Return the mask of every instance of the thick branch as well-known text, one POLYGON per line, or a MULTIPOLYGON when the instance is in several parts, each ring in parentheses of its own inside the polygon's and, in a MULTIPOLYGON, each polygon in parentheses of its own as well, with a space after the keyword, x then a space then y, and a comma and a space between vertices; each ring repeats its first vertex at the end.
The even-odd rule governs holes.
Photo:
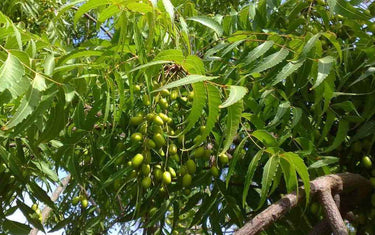
MULTIPOLYGON (((311 188, 310 193, 311 197, 319 192, 325 191, 328 189, 336 194, 342 194, 340 193, 348 194, 354 190, 359 193, 354 194, 363 198, 370 192, 371 186, 370 181, 358 174, 346 173, 340 173, 342 174, 329 175, 320 177, 310 182, 311 188)), ((296 192, 287 195, 274 204, 270 206, 265 210, 256 216, 236 232, 237 235, 247 235, 256 234, 266 229, 270 225, 279 219, 304 199, 304 188, 300 186, 299 195, 297 196, 296 192)))
MULTIPOLYGON (((55 190, 51 196, 51 201, 54 202, 57 200, 60 195, 64 190, 68 184, 71 178, 71 175, 67 175, 61 182, 61 186, 60 184, 55 190)), ((42 225, 46 221, 49 215, 52 210, 50 207, 46 206, 42 211, 42 225)), ((29 235, 37 235, 38 231, 38 229, 37 228, 33 228, 30 232, 29 235)))
POLYGON ((329 189, 319 192, 319 194, 328 222, 329 222, 333 232, 336 235, 347 235, 348 233, 347 229, 344 222, 342 218, 339 210, 333 198, 331 193, 331 189, 329 189))

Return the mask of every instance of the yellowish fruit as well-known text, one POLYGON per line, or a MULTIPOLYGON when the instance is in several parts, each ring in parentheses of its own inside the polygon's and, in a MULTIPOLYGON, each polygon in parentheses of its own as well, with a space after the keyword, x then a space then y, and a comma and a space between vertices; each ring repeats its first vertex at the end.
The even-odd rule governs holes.
POLYGON ((151 186, 151 178, 150 177, 146 177, 144 178, 143 178, 141 183, 143 188, 147 189, 148 188, 151 186))
POLYGON ((177 176, 175 170, 171 167, 169 167, 168 170, 173 178, 175 178, 177 176))
POLYGON ((159 165, 155 166, 155 167, 153 171, 154 176, 156 180, 160 181, 162 179, 163 175, 163 173, 160 166, 159 165))
POLYGON ((38 205, 37 204, 33 204, 31 208, 32 210, 36 211, 38 209, 38 205))
POLYGON ((164 123, 163 119, 159 116, 155 115, 153 119, 153 122, 157 125, 163 125, 164 123))
POLYGON ((72 200, 72 204, 75 205, 77 205, 79 202, 81 198, 79 197, 74 197, 72 200))
POLYGON ((144 159, 143 155, 141 154, 137 154, 133 157, 132 161, 132 165, 134 168, 138 168, 142 163, 144 159))
POLYGON ((140 142, 142 140, 143 136, 141 133, 137 132, 135 134, 134 132, 131 136, 132 143, 133 142, 140 142))
POLYGON ((370 169, 372 168, 372 163, 371 159, 367 156, 366 156, 362 158, 362 164, 365 168, 370 169))
POLYGON ((161 147, 165 145, 166 143, 166 142, 162 134, 158 133, 155 133, 153 136, 153 140, 159 148, 160 147, 161 147))
POLYGON ((205 151, 204 147, 200 147, 196 149, 193 153, 194 153, 194 157, 196 158, 200 158, 204 156, 205 151))
POLYGON ((190 174, 194 174, 196 171, 196 165, 194 161, 190 159, 186 162, 186 165, 187 169, 190 174))
POLYGON ((175 144, 171 144, 171 146, 170 144, 168 150, 169 154, 171 154, 172 155, 177 153, 178 150, 176 145, 175 144))
POLYGON ((212 175, 212 176, 217 177, 219 176, 219 171, 217 167, 216 166, 212 166, 210 170, 210 171, 212 175))
POLYGON ((172 180, 171 175, 171 173, 167 171, 166 170, 163 174, 162 179, 163 183, 166 184, 170 184, 172 180))
POLYGON ((228 163, 229 161, 229 160, 228 156, 224 153, 222 154, 220 154, 219 157, 219 161, 224 165, 228 163))
POLYGON ((145 165, 147 164, 143 164, 141 168, 143 175, 147 176, 150 172, 151 170, 150 165, 149 164, 145 165))
POLYGON ((83 208, 87 208, 88 204, 88 200, 87 199, 83 199, 81 202, 81 204, 83 208))
POLYGON ((130 120, 130 124, 133 125, 138 125, 142 123, 143 121, 143 116, 137 116, 135 117, 131 117, 130 120))
POLYGON ((183 187, 189 187, 191 184, 192 180, 192 176, 190 174, 186 174, 183 176, 182 183, 183 187))

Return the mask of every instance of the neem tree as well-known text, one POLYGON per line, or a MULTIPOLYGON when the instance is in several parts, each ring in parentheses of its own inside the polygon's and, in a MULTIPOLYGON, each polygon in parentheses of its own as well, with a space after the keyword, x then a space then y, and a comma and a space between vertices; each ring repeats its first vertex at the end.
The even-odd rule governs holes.
POLYGON ((0 4, 0 164, 0 230, 10 234, 33 233, 63 229, 69 234, 105 234, 112 229, 121 226, 123 232, 131 233, 138 229, 146 233, 172 234, 234 232, 237 228, 239 234, 254 234, 265 229, 264 234, 296 234, 332 232, 345 235, 348 229, 371 233, 375 217, 375 211, 368 206, 371 195, 371 176, 373 144, 375 140, 375 85, 373 81, 375 70, 375 25, 371 20, 375 13, 375 4, 370 2, 337 0, 319 1, 279 1, 165 0, 155 1, 119 0, 2 0, 0 4), (7 219, 18 209, 27 217, 27 225, 7 219))

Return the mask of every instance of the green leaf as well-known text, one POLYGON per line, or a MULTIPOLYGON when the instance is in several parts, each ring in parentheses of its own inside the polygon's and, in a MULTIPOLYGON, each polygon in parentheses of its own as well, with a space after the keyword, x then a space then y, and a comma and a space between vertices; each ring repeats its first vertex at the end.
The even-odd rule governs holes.
POLYGON ((345 139, 349 130, 349 122, 345 120, 340 120, 337 133, 336 132, 336 136, 331 146, 330 146, 322 152, 329 152, 337 148, 345 139))
POLYGON ((315 45, 316 42, 319 38, 321 34, 319 33, 317 34, 316 34, 309 39, 302 50, 302 52, 299 58, 299 60, 304 60, 315 45))
POLYGON ((153 91, 151 92, 157 92, 166 89, 168 89, 185 85, 192 84, 204 81, 212 80, 217 78, 219 77, 210 77, 202 75, 189 75, 179 80, 171 82, 172 83, 167 84, 160 88, 153 91))
POLYGON ((243 193, 242 198, 242 202, 243 206, 245 206, 246 200, 248 193, 249 188, 252 182, 253 177, 258 164, 259 164, 260 160, 263 155, 263 150, 259 150, 255 155, 251 161, 248 167, 247 172, 245 177, 243 193))
POLYGON ((231 177, 235 170, 236 165, 239 159, 239 158, 243 157, 244 153, 243 154, 244 146, 245 144, 248 138, 249 137, 245 137, 245 139, 244 137, 238 146, 237 146, 235 151, 233 155, 233 158, 231 159, 228 171, 226 178, 226 186, 228 189, 229 182, 231 177))
POLYGON ((211 209, 216 203, 218 197, 217 197, 216 193, 213 193, 209 198, 208 194, 205 198, 204 197, 202 203, 199 209, 195 214, 194 218, 192 220, 189 227, 191 227, 195 225, 196 224, 209 213, 211 209))
POLYGON ((209 112, 208 116, 206 120, 206 127, 204 131, 201 135, 201 139, 204 140, 209 135, 218 119, 218 116, 220 111, 219 106, 221 102, 220 95, 220 93, 217 87, 209 84, 207 84, 207 88, 208 106, 209 112))
POLYGON ((287 152, 280 155, 280 156, 285 158, 291 163, 292 163, 298 174, 301 178, 304 185, 306 196, 306 207, 307 207, 309 202, 310 196, 310 182, 308 170, 302 158, 301 158, 296 154, 291 152, 287 152))
POLYGON ((338 157, 328 156, 321 156, 320 159, 316 161, 307 168, 311 169, 320 168, 326 166, 339 162, 339 158, 338 157))
POLYGON ((274 42, 272 41, 267 41, 258 46, 250 52, 249 53, 246 57, 245 59, 244 66, 245 66, 249 64, 257 59, 263 55, 273 46, 274 42))
POLYGON ((275 66, 280 63, 288 56, 289 52, 289 50, 285 48, 282 48, 281 50, 266 57, 260 62, 257 64, 256 68, 255 68, 249 72, 249 74, 258 73, 259 73, 275 66))
POLYGON ((130 70, 129 73, 142 69, 155 65, 164 64, 173 63, 173 61, 161 60, 156 60, 158 61, 153 61, 146 64, 142 65, 130 70))
POLYGON ((242 99, 246 94, 248 91, 247 87, 230 85, 229 87, 230 89, 229 97, 218 107, 221 108, 225 108, 230 106, 242 99))
POLYGON ((90 0, 84 4, 81 6, 80 6, 75 15, 73 21, 74 25, 77 25, 77 23, 81 16, 88 12, 89 11, 93 9, 110 3, 110 1, 108 0, 90 0))
POLYGON ((206 94, 206 90, 204 84, 200 82, 201 83, 195 83, 192 85, 193 87, 194 94, 192 107, 188 117, 187 116, 186 122, 188 123, 186 127, 184 129, 182 133, 186 133, 193 128, 195 124, 200 118, 202 114, 206 101, 207 97, 206 94))
POLYGON ((3 65, 1 66, 0 71, 0 92, 2 92, 7 89, 11 94, 13 98, 16 98, 23 94, 28 88, 30 84, 29 80, 25 77, 23 76, 24 72, 24 68, 18 58, 9 53, 7 58, 3 65))
POLYGON ((171 4, 170 0, 162 0, 163 4, 165 8, 165 9, 169 15, 171 19, 172 22, 174 22, 174 7, 172 3, 171 4))
POLYGON ((282 103, 278 106, 278 108, 276 114, 274 118, 269 124, 269 126, 272 126, 277 124, 287 112, 289 109, 290 111, 290 103, 286 101, 282 103))
POLYGON ((257 130, 253 132, 252 135, 253 136, 263 143, 265 146, 269 147, 273 147, 278 146, 277 140, 276 139, 272 134, 265 130, 257 130))
POLYGON ((182 51, 177 49, 169 49, 167 50, 163 50, 153 59, 156 60, 168 60, 176 62, 174 63, 182 64, 185 58, 182 51))
POLYGON ((240 123, 241 119, 242 112, 244 107, 243 106, 243 101, 241 100, 236 103, 228 107, 228 112, 227 116, 226 129, 224 133, 225 139, 223 148, 220 154, 224 154, 229 148, 237 132, 238 127, 240 123))
POLYGON ((66 121, 66 116, 64 108, 65 104, 65 99, 60 99, 52 109, 51 109, 49 117, 45 128, 41 134, 40 134, 38 139, 38 143, 45 143, 51 140, 56 137, 65 126, 66 121))
POLYGON ((256 210, 260 209, 261 207, 264 203, 268 195, 271 186, 276 174, 279 164, 279 156, 275 155, 274 155, 269 158, 269 159, 264 167, 261 185, 262 183, 261 194, 261 198, 258 206, 256 210))
POLYGON ((370 17, 369 17, 361 12, 356 8, 351 5, 348 1, 344 0, 327 0, 330 10, 330 11, 341 15, 350 19, 359 20, 369 20, 370 17))
POLYGON ((198 56, 194 55, 189 55, 184 59, 182 64, 183 68, 191 74, 199 74, 201 75, 205 73, 205 70, 203 61, 198 56))
POLYGON ((47 205, 52 208, 56 208, 55 207, 54 203, 53 203, 48 195, 42 188, 38 186, 36 182, 32 182, 27 186, 29 186, 29 190, 31 191, 33 196, 34 196, 39 200, 47 205))
POLYGON ((79 51, 74 51, 61 58, 58 62, 58 66, 60 66, 64 64, 70 60, 83 57, 84 59, 88 59, 86 58, 94 56, 99 56, 103 55, 104 51, 92 50, 77 50, 79 51))
POLYGON ((15 114, 14 114, 12 118, 6 126, 8 129, 12 128, 16 126, 20 123, 33 112, 36 107, 40 102, 41 96, 41 92, 45 90, 47 88, 45 83, 45 79, 39 74, 36 74, 35 78, 33 80, 32 85, 29 90, 23 98, 20 105, 17 109, 15 114))
POLYGON ((344 101, 344 102, 332 104, 331 107, 335 109, 339 109, 344 110, 344 111, 349 113, 349 112, 353 111, 357 114, 355 115, 361 116, 358 112, 354 104, 350 101, 344 101))
POLYGON ((311 89, 313 89, 320 85, 328 75, 330 73, 333 63, 334 65, 335 60, 336 59, 331 56, 329 56, 319 59, 318 66, 318 74, 315 83, 311 89))
POLYGON ((297 107, 292 107, 292 111, 293 117, 291 125, 291 128, 295 127, 298 123, 300 120, 302 116, 302 109, 297 107))
POLYGON ((342 51, 340 43, 338 42, 335 34, 331 32, 325 32, 327 33, 323 33, 321 34, 325 37, 332 43, 336 50, 339 55, 340 61, 341 63, 342 59, 342 51))
POLYGON ((12 235, 22 235, 29 234, 29 233, 31 229, 30 227, 24 224, 15 221, 4 219, 6 220, 2 223, 2 227, 5 233, 12 235))
POLYGON ((279 72, 275 79, 276 80, 272 83, 272 87, 273 86, 284 80, 294 72, 300 68, 303 65, 304 61, 303 59, 302 61, 298 62, 290 62, 286 65, 283 68, 280 73, 279 72))
POLYGON ((289 193, 296 189, 298 190, 298 180, 296 172, 296 170, 294 167, 294 165, 289 162, 288 159, 282 157, 281 159, 280 157, 280 164, 283 174, 286 185, 287 191, 289 193))
POLYGON ((190 20, 198 22, 212 29, 216 32, 219 37, 221 37, 223 33, 223 29, 222 29, 221 25, 214 20, 205 16, 194 16, 196 17, 191 17, 186 20, 190 20))

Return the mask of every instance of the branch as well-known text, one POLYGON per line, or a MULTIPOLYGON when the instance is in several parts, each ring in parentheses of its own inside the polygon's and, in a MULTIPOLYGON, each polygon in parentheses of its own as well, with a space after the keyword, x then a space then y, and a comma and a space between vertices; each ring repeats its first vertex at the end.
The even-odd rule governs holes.
MULTIPOLYGON (((337 213, 338 209, 335 204, 335 202, 330 193, 329 193, 330 199, 327 193, 322 193, 322 192, 333 192, 334 195, 338 194, 351 195, 351 199, 353 202, 353 195, 355 199, 360 201, 370 193, 371 187, 370 181, 358 174, 346 173, 340 173, 342 174, 329 175, 320 177, 310 182, 311 188, 310 193, 311 197, 317 194, 324 198, 323 203, 329 203, 332 207, 332 203, 336 207, 336 211, 328 207, 329 211, 325 213, 334 216, 334 220, 333 222, 329 216, 328 219, 332 227, 332 223, 340 223, 341 215, 337 213)), ((286 195, 277 202, 260 213, 236 232, 237 235, 249 235, 256 234, 262 231, 279 219, 293 208, 295 207, 304 199, 305 195, 304 187, 300 187, 299 194, 295 192, 286 195)), ((340 201, 336 195, 335 200, 340 201)))
MULTIPOLYGON (((68 184, 71 178, 71 176, 70 174, 64 178, 61 182, 61 186, 60 184, 55 190, 51 196, 51 201, 54 202, 58 199, 60 195, 64 190, 68 184)), ((42 211, 42 219, 41 223, 44 224, 47 219, 49 215, 52 210, 50 207, 46 206, 42 211)), ((36 228, 34 228, 30 231, 29 235, 37 235, 38 231, 40 231, 36 228)))

